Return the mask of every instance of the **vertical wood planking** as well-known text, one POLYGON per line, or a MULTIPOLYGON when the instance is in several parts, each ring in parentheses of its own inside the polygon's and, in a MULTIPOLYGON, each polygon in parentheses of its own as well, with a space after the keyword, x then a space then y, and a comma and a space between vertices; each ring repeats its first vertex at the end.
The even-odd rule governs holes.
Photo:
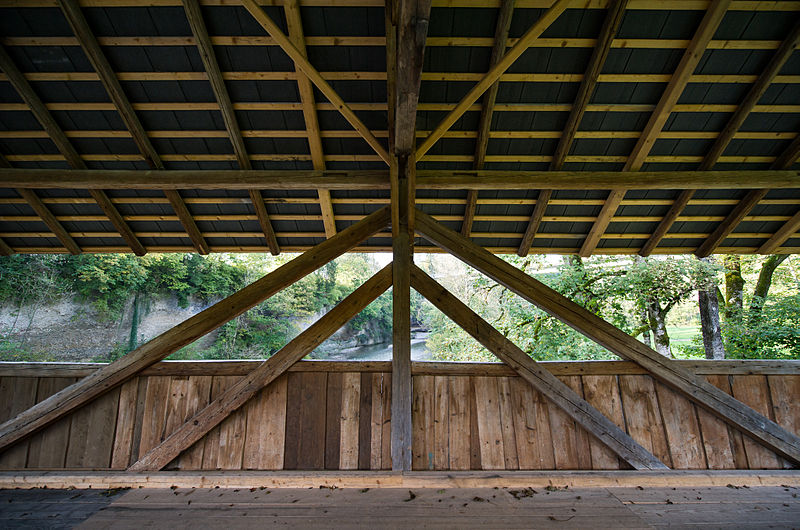
MULTIPOLYGON (((218 468, 218 458, 220 446, 219 442, 220 436, 220 426, 217 426, 208 433, 203 439, 198 441, 195 445, 203 444, 203 451, 202 470, 214 470, 218 468)), ((231 385, 235 383, 236 378, 220 376, 213 376, 212 380, 211 397, 212 401, 216 399, 226 391, 231 385)))
POLYGON ((361 373, 359 412, 359 428, 358 451, 358 469, 362 470, 366 470, 370 469, 371 459, 371 423, 372 401, 372 374, 368 373, 361 373))
POLYGON ((388 470, 392 469, 391 451, 392 447, 391 429, 392 381, 392 376, 391 372, 381 373, 383 382, 382 387, 382 395, 383 415, 381 453, 381 469, 388 470))
POLYGON ((434 376, 434 389, 435 393, 434 404, 435 409, 434 416, 434 431, 433 435, 434 441, 434 470, 445 470, 450 469, 449 432, 449 378, 446 376, 434 376))
MULTIPOLYGON (((749 469, 748 461, 744 443, 744 435, 737 429, 730 425, 726 425, 731 448, 733 455, 734 467, 737 469, 749 469)), ((730 395, 732 395, 729 375, 713 375, 705 377, 708 381, 730 395)))
POLYGON ((510 385, 513 399, 514 419, 519 466, 521 470, 555 469, 555 461, 549 417, 549 410, 543 397, 524 380, 518 377, 510 378, 510 385))
MULTIPOLYGON (((564 411, 547 400, 555 461, 555 469, 562 470, 572 470, 580 468, 579 461, 578 449, 579 441, 575 423, 573 419, 567 415, 564 411)), ((566 378, 560 376, 560 379, 566 383, 566 378)))
POLYGON ((497 379, 499 396, 500 414, 500 420, 503 438, 504 460, 504 468, 508 470, 514 470, 519 469, 519 463, 517 454, 516 435, 514 428, 514 417, 513 402, 509 377, 501 377, 497 379))
POLYGON ((481 468, 487 470, 505 469, 505 459, 503 433, 501 422, 500 397, 497 377, 472 377, 472 384, 476 406, 476 414, 472 421, 477 424, 478 438, 471 440, 473 444, 478 443, 481 459, 481 468))
MULTIPOLYGON (((29 444, 26 468, 63 468, 65 464, 66 451, 69 438, 70 418, 64 418, 31 437, 29 444)), ((37 402, 41 401, 63 389, 75 382, 76 378, 54 377, 43 377, 39 379, 37 394, 37 402)))
POLYGON ((297 469, 306 470, 317 470, 324 469, 326 412, 325 404, 327 388, 327 372, 308 372, 301 374, 302 390, 300 401, 300 434, 297 444, 297 469))
MULTIPOLYGON (((210 403, 211 399, 212 376, 190 376, 188 379, 188 386, 186 398, 184 421, 188 421, 198 412, 210 403)), ((178 459, 178 465, 179 469, 188 470, 200 470, 202 467, 204 445, 198 442, 194 444, 180 455, 178 459)))
POLYGON ((146 381, 146 390, 138 455, 137 460, 162 441, 162 434, 166 415, 167 401, 170 390, 170 377, 164 376, 149 376, 146 381))
MULTIPOLYGON (((591 447, 590 440, 591 436, 583 427, 573 420, 575 428, 576 451, 578 459, 578 463, 579 469, 592 469, 591 447)), ((562 379, 566 385, 582 398, 584 395, 582 384, 582 380, 580 376, 567 376, 562 379)))
POLYGON ((111 468, 118 470, 126 469, 130 465, 132 453, 132 449, 137 417, 137 401, 139 385, 139 378, 133 378, 122 385, 120 389, 120 395, 118 407, 116 431, 112 451, 111 468))
MULTIPOLYGON (((187 400, 189 388, 189 376, 172 376, 170 383, 170 389, 166 409, 164 427, 162 434, 162 440, 167 438, 186 421, 186 414, 187 400)), ((163 468, 167 470, 173 470, 177 469, 177 458, 163 468)))
POLYGON ((383 385, 383 373, 372 373, 372 402, 370 428, 370 469, 375 470, 380 470, 382 466, 383 410, 383 397, 385 393, 385 389, 383 385))
POLYGON ((413 376, 412 403, 412 470, 429 470, 435 467, 433 462, 435 427, 434 419, 435 397, 435 383, 434 376, 413 376))
MULTIPOLYGON (((5 421, 28 409, 36 403, 38 378, 34 377, 4 377, 0 382, 0 421, 5 421)), ((29 443, 27 440, 22 440, 0 454, 0 469, 23 469, 26 463, 29 443)))
POLYGON ((772 375, 768 377, 768 383, 770 391, 774 416, 774 420, 780 425, 791 432, 796 434, 800 433, 800 407, 798 407, 797 400, 800 396, 800 376, 776 375, 772 375))
POLYGON ((328 374, 326 404, 327 409, 326 413, 325 450, 324 468, 330 470, 336 470, 340 469, 340 452, 342 413, 342 402, 343 398, 342 391, 344 373, 329 372, 328 374))
MULTIPOLYGON (((583 376, 583 388, 586 401, 622 429, 625 430, 625 424, 620 395, 616 376, 583 376)), ((590 442, 592 469, 600 470, 620 469, 620 458, 604 444, 592 436, 590 442)))
MULTIPOLYGON (((243 452, 246 434, 246 427, 247 417, 245 413, 244 407, 235 411, 222 422, 219 425, 218 451, 216 468, 224 470, 238 470, 242 468, 243 452)), ((223 378, 225 379, 223 383, 226 389, 237 383, 240 378, 233 376, 223 378)))
MULTIPOLYGON (((766 417, 772 419, 769 392, 766 376, 760 375, 752 375, 740 376, 731 376, 731 387, 734 397, 766 417)), ((781 468, 782 464, 776 454, 747 436, 744 436, 744 445, 750 469, 772 469, 781 468)))
POLYGON ((470 469, 474 470, 478 470, 482 469, 481 455, 477 419, 477 405, 473 381, 475 378, 470 376, 468 387, 469 419, 469 437, 467 441, 469 447, 470 459, 470 469))
POLYGON ((660 406, 656 395, 652 377, 645 375, 620 375, 619 380, 620 390, 628 433, 632 438, 669 467, 673 467, 672 461, 661 415, 660 406))
POLYGON ((346 470, 354 470, 359 468, 359 422, 360 402, 361 374, 356 372, 347 372, 342 375, 340 431, 339 454, 339 469, 346 470))
POLYGON ((66 455, 65 468, 109 468, 111 464, 111 456, 113 447, 116 424, 116 417, 119 404, 120 388, 115 388, 88 404, 73 413, 70 429, 70 437, 66 455))
POLYGON ((694 405, 684 397, 660 383, 655 383, 656 390, 674 469, 707 469, 707 465, 700 430, 694 405))
POLYGON ((263 389, 243 407, 247 420, 247 427, 243 452, 242 468, 258 470, 278 470, 283 469, 286 426, 287 396, 287 377, 283 375, 263 389))
POLYGON ((448 400, 449 418, 448 444, 449 448, 449 470, 470 470, 470 420, 469 377, 457 376, 449 376, 448 400))
MULTIPOLYGON (((698 420, 703 438, 703 443, 706 455, 707 464, 709 469, 736 469, 736 464, 734 457, 734 445, 731 436, 731 431, 726 423, 714 415, 704 409, 697 407, 698 420)), ((728 382, 726 376, 707 376, 706 379, 712 384, 727 391, 728 382), (724 379, 724 383, 719 382, 719 379, 724 379)))

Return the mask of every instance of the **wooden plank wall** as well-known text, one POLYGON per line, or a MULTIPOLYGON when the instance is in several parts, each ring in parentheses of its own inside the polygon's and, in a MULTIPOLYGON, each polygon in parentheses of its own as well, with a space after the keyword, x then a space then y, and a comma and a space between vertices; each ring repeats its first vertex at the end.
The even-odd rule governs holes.
MULTIPOLYGON (((351 470, 390 469, 391 373, 371 371, 299 371, 286 373, 166 467, 170 469, 351 470)), ((518 470, 626 469, 616 456, 517 376, 499 375, 466 375, 462 364, 453 375, 414 375, 413 380, 413 468, 417 470, 518 470)), ((138 377, 0 455, 0 469, 124 469, 157 444, 240 377, 229 375, 153 375, 138 377)), ((575 375, 560 375, 561 379, 673 469, 779 469, 787 464, 780 458, 645 374, 591 374, 576 363, 575 375)), ((800 375, 771 374, 743 375, 705 375, 709 381, 795 433, 800 432, 800 407, 793 406, 800 397, 800 375)), ((7 419, 74 382, 75 377, 0 376, 0 422, 7 419)))

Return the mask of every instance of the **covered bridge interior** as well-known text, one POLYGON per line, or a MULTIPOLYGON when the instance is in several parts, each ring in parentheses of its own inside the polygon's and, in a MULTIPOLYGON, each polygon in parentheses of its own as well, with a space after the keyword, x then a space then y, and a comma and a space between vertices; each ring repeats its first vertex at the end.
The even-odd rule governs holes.
POLYGON ((0 364, 0 479, 3 487, 251 484, 313 485, 498 484, 599 481, 632 486, 644 480, 722 486, 735 480, 771 485, 800 483, 795 467, 800 463, 800 366, 792 361, 685 362, 668 359, 497 257, 501 253, 630 254, 794 253, 800 249, 800 53, 800 5, 797 1, 693 0, 262 0, 28 0, 0 0, 0 253, 299 252, 291 262, 108 365, 0 364), (392 251, 394 261, 272 357, 262 362, 163 362, 164 358, 347 251, 392 251), (619 362, 537 363, 414 264, 414 251, 450 253, 621 357, 619 362), (506 364, 410 363, 409 292, 414 288, 506 364), (393 293, 393 360, 389 363, 328 363, 300 360, 389 287, 393 293))

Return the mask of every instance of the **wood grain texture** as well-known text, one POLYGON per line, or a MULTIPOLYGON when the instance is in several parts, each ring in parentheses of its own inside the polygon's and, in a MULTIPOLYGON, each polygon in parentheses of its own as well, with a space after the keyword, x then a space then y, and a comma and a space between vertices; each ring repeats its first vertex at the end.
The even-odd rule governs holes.
POLYGON ((344 372, 342 376, 342 383, 340 417, 339 469, 346 470, 354 470, 359 468, 359 434, 361 383, 362 375, 356 372, 344 372))
POLYGON ((340 445, 343 410, 343 385, 344 373, 328 373, 327 378, 326 411, 325 446, 324 469, 340 469, 340 457, 341 449, 340 445))
POLYGON ((287 375, 278 378, 264 389, 252 400, 245 407, 247 418, 247 430, 243 458, 243 469, 260 469, 278 470, 283 468, 286 426, 287 396, 287 375))
POLYGON ((656 383, 656 390, 674 469, 707 469, 707 464, 699 426, 695 409, 692 403, 680 395, 660 383, 656 383))
MULTIPOLYGON (((731 387, 734 397, 768 417, 772 411, 770 406, 768 382, 766 376, 733 376, 731 380, 731 387)), ((774 453, 745 435, 744 445, 750 469, 778 469, 782 467, 780 460, 774 453)))
MULTIPOLYGON (((67 448, 69 443, 70 421, 67 417, 30 438, 26 468, 64 468, 67 448)), ((75 382, 75 378, 39 378, 37 393, 37 401, 41 401, 75 382)))

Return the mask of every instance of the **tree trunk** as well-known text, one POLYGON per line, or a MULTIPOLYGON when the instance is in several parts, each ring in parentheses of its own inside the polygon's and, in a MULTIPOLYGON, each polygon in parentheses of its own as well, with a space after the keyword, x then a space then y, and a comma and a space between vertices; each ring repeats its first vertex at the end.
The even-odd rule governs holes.
POLYGON ((716 293, 706 290, 698 290, 698 297, 703 341, 706 359, 720 360, 725 358, 725 352, 721 334, 719 316, 719 307, 716 293))
POLYGON ((642 333, 642 342, 649 347, 653 347, 652 343, 650 330, 649 325, 650 325, 649 321, 648 312, 646 308, 641 308, 636 310, 640 318, 640 323, 643 327, 647 326, 642 333))
POLYGON ((743 300, 744 280, 741 273, 741 258, 737 255, 726 255, 723 260, 725 275, 725 320, 740 317, 743 309, 743 300))
POLYGON ((657 302, 650 302, 648 305, 648 313, 655 344, 655 350, 659 353, 667 357, 672 357, 670 346, 670 340, 666 328, 665 321, 666 313, 662 311, 657 302))
POLYGON ((763 264, 758 278, 749 310, 748 320, 748 324, 752 326, 760 319, 763 307, 769 291, 772 281, 774 272, 779 265, 789 257, 787 253, 782 255, 770 255, 763 264))

